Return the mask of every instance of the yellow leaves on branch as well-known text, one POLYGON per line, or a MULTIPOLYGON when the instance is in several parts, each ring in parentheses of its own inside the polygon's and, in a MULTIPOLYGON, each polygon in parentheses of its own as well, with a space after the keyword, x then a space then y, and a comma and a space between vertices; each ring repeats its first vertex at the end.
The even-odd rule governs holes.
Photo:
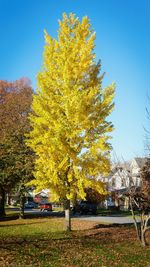
POLYGON ((69 16, 63 14, 62 21, 59 21, 58 39, 52 38, 45 30, 45 36, 44 59, 42 71, 38 73, 37 80, 38 88, 33 100, 32 108, 33 112, 30 118, 32 129, 29 136, 28 144, 35 152, 37 156, 35 167, 36 186, 50 188, 57 196, 72 199, 76 197, 85 198, 85 187, 94 187, 100 192, 104 194, 105 190, 102 183, 97 183, 95 179, 99 174, 105 175, 109 172, 110 166, 110 154, 111 146, 109 143, 109 134, 113 129, 112 123, 107 121, 107 117, 113 109, 114 83, 103 90, 102 83, 103 75, 99 75, 101 64, 95 62, 95 54, 94 49, 95 33, 91 30, 91 26, 88 17, 84 17, 81 22, 72 12, 69 16))

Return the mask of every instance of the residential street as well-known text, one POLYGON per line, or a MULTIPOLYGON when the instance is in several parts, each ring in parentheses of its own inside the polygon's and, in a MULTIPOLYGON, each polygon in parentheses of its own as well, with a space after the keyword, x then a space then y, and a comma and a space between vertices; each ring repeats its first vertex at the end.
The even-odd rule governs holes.
POLYGON ((79 216, 78 219, 82 220, 93 221, 101 223, 109 223, 120 224, 124 224, 133 223, 133 219, 131 217, 121 216, 91 216, 85 215, 87 216, 79 216))
MULTIPOLYGON (((77 218, 80 220, 92 221, 102 223, 122 224, 134 223, 133 222, 132 216, 110 215, 112 216, 95 216, 88 214, 90 215, 82 215, 76 214, 71 217, 73 218, 77 218)), ((31 216, 33 215, 34 218, 34 216, 45 217, 64 217, 64 212, 62 211, 45 211, 43 212, 38 209, 25 209, 25 214, 31 216)), ((11 210, 19 212, 19 209, 17 208, 7 208, 7 210, 11 211, 11 210)))
MULTIPOLYGON (((118 215, 118 216, 113 215, 111 216, 104 216, 82 215, 78 215, 78 214, 71 217, 76 218, 80 219, 78 220, 96 221, 94 222, 105 223, 123 224, 133 223, 133 220, 131 216, 130 217, 126 216, 122 216, 118 215)), ((49 212, 42 212, 38 210, 26 210, 25 213, 28 214, 36 214, 40 216, 48 217, 49 216, 60 217, 64 216, 64 212, 55 212, 57 211, 49 212)))

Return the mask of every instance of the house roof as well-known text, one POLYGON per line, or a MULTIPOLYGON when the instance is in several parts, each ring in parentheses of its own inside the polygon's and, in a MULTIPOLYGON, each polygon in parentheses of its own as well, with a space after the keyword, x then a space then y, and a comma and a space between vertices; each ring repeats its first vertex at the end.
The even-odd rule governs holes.
POLYGON ((139 158, 137 157, 133 159, 136 161, 136 162, 139 168, 142 168, 146 162, 146 158, 139 158))
POLYGON ((129 171, 130 169, 130 163, 128 162, 120 163, 119 161, 119 163, 114 165, 112 168, 111 174, 113 174, 120 170, 124 170, 129 171))
POLYGON ((145 158, 135 157, 132 161, 125 162, 121 163, 119 161, 119 163, 114 165, 112 169, 112 173, 114 173, 118 171, 119 169, 123 169, 127 171, 131 171, 132 169, 132 164, 133 160, 134 160, 140 169, 143 167, 146 162, 147 158, 145 158))

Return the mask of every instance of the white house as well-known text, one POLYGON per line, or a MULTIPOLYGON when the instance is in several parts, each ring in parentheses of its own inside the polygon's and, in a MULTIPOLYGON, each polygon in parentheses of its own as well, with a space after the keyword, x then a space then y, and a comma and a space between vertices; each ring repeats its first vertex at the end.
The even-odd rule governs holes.
POLYGON ((114 165, 111 172, 109 176, 104 178, 100 177, 97 179, 106 183, 107 189, 110 193, 110 195, 106 201, 105 202, 105 206, 108 207, 117 207, 117 206, 123 209, 128 209, 129 204, 127 198, 122 198, 122 195, 129 187, 134 186, 140 186, 141 182, 140 173, 141 169, 144 165, 146 161, 146 158, 137 158, 139 157, 132 159, 132 161, 114 165))

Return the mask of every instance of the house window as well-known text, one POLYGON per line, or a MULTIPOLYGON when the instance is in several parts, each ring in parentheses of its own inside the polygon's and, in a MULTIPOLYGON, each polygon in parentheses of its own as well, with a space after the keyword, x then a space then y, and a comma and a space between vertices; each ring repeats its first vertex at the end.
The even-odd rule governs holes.
POLYGON ((124 187, 125 185, 124 179, 122 177, 121 182, 121 187, 124 187))
POLYGON ((140 186, 140 178, 139 175, 136 179, 136 186, 140 186))
POLYGON ((112 178, 112 186, 115 187, 116 186, 116 182, 115 178, 112 178))

